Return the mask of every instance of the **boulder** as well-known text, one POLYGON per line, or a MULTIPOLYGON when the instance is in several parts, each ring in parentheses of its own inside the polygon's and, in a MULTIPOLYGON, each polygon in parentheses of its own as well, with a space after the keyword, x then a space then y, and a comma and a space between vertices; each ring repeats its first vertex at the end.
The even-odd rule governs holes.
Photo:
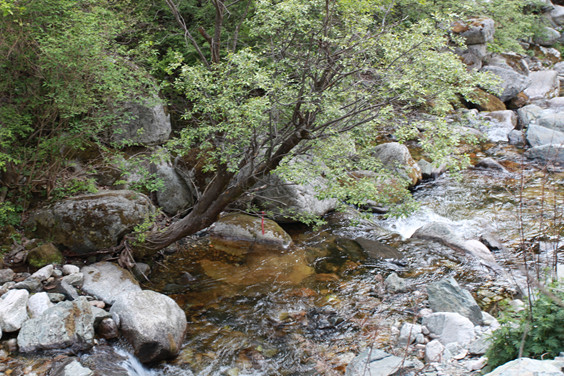
POLYGON ((430 308, 435 312, 453 312, 458 313, 467 318, 475 325, 482 325, 482 313, 480 308, 469 291, 461 288, 453 278, 448 278, 431 284, 427 286, 428 299, 430 308))
POLYGON ((183 340, 187 325, 185 313, 171 298, 153 291, 144 290, 120 295, 109 312, 118 316, 122 333, 134 349, 136 357, 144 363, 149 363, 174 357, 178 354, 183 340))
POLYGON ((269 217, 281 223, 285 223, 297 222, 294 218, 303 215, 307 215, 322 216, 336 209, 338 205, 338 200, 331 198, 320 199, 318 189, 324 186, 324 179, 320 176, 312 178, 311 183, 303 184, 293 184, 274 174, 272 174, 260 181, 255 187, 266 187, 259 190, 256 195, 250 195, 251 204, 269 213, 269 217))
POLYGON ((556 130, 544 127, 532 123, 527 127, 526 138, 528 143, 533 147, 537 146, 553 144, 560 145, 564 145, 564 133, 556 130))
POLYGON ((527 150, 526 155, 528 158, 536 160, 541 163, 554 163, 562 165, 564 164, 564 145, 542 145, 533 147, 527 150))
POLYGON ((422 323, 430 332, 438 337, 437 339, 444 345, 455 342, 463 346, 470 344, 475 338, 474 326, 470 320, 457 313, 451 312, 438 312, 427 316, 422 319, 422 323))
POLYGON ((483 90, 479 89, 475 89, 473 93, 470 96, 470 102, 480 111, 485 111, 489 112, 498 111, 503 111, 507 109, 505 103, 503 102, 497 97, 483 90))
POLYGON ((548 109, 562 109, 560 108, 564 107, 564 97, 556 97, 551 99, 546 102, 546 105, 548 109))
POLYGON ((465 240, 458 236, 458 235, 448 224, 439 222, 431 222, 416 230, 412 236, 412 238, 426 239, 436 241, 445 245, 457 251, 472 255, 480 260, 487 266, 495 270, 501 270, 494 257, 487 247, 477 240, 465 240))
POLYGON ((95 194, 78 196, 60 201, 50 207, 38 210, 32 214, 26 225, 35 237, 52 240, 52 242, 69 248, 76 253, 86 253, 117 245, 123 236, 132 230, 134 226, 144 222, 156 211, 148 197, 133 191, 106 191, 95 194))
POLYGON ((171 131, 170 115, 166 113, 163 105, 159 102, 158 98, 151 100, 146 100, 141 103, 136 103, 130 102, 125 104, 122 110, 124 114, 125 121, 113 128, 113 133, 110 138, 114 142, 121 145, 141 144, 142 145, 154 145, 163 143, 169 138, 171 131))
POLYGON ((537 119, 537 124, 544 127, 557 130, 564 133, 564 112, 558 111, 558 109, 548 109, 543 111, 542 111, 537 119))
POLYGON ((1 296, 0 303, 0 328, 2 332, 14 332, 20 329, 23 323, 28 319, 27 308, 27 303, 29 298, 29 294, 27 290, 13 289, 1 296))
POLYGON ((179 175, 174 167, 167 161, 156 166, 156 172, 157 176, 164 184, 163 188, 158 190, 156 194, 158 205, 162 208, 164 212, 170 215, 174 215, 190 207, 194 204, 194 198, 189 188, 183 178, 179 175))
POLYGON ((130 272, 112 263, 106 262, 100 262, 85 267, 81 270, 84 276, 84 280, 82 290, 91 295, 92 295, 108 304, 113 304, 121 294, 142 291, 138 283, 130 272))
POLYGON ((5 269, 0 269, 0 284, 4 284, 4 283, 13 281, 13 280, 15 276, 15 272, 11 269, 7 269, 9 268, 5 269))
POLYGON ((412 368, 413 364, 409 361, 407 361, 401 357, 395 356, 378 349, 368 348, 361 353, 356 357, 349 364, 346 369, 345 376, 361 376, 365 375, 378 376, 387 376, 401 372, 401 368, 412 368))
POLYGON ((550 27, 545 26, 542 35, 538 36, 534 38, 534 42, 541 45, 542 46, 548 47, 552 46, 557 43, 559 39, 561 36, 560 32, 550 27))
POLYGON ((417 184, 422 178, 421 172, 419 166, 413 159, 407 147, 404 145, 397 142, 391 142, 378 145, 373 150, 372 154, 383 163, 385 168, 398 174, 410 180, 413 185, 417 184))
POLYGON ((40 292, 32 295, 29 299, 27 303, 27 307, 29 314, 31 318, 36 318, 40 316, 48 309, 55 305, 50 301, 48 294, 45 292, 40 292))
POLYGON ((446 350, 444 345, 440 341, 435 339, 429 342, 425 347, 425 354, 424 358, 427 363, 433 362, 434 363, 440 363, 445 360, 443 356, 446 350))
POLYGON ((418 324, 404 323, 401 328, 398 340, 398 345, 404 347, 409 344, 414 343, 417 336, 422 333, 422 326, 418 324))
POLYGON ((417 163, 421 171, 422 177, 424 179, 435 179, 440 175, 446 170, 446 166, 444 164, 438 167, 424 159, 420 159, 417 163))
POLYGON ((466 45, 485 44, 492 41, 494 36, 495 28, 494 20, 487 18, 472 18, 465 22, 458 21, 454 31, 459 33, 466 41, 466 45))
POLYGON ((554 70, 545 70, 534 72, 529 73, 530 85, 523 91, 529 98, 530 102, 540 101, 556 97, 559 95, 560 89, 560 83, 558 77, 558 72, 554 70))
POLYGON ((525 145, 525 139, 522 131, 514 129, 508 135, 509 144, 521 147, 525 145))
POLYGON ((489 72, 499 77, 501 81, 500 85, 501 93, 499 96, 500 100, 504 102, 508 101, 517 96, 521 92, 525 90, 530 85, 530 79, 524 75, 507 66, 499 66, 489 65, 482 68, 481 71, 489 72))
POLYGON ((18 335, 17 340, 20 352, 25 353, 46 350, 59 349, 73 352, 85 350, 91 348, 94 343, 94 329, 93 325, 94 321, 90 305, 85 297, 81 297, 74 301, 67 301, 61 302, 43 312, 40 317, 25 321, 18 335))
POLYGON ((394 272, 392 272, 384 281, 385 286, 387 290, 388 291, 392 293, 405 292, 408 288, 408 284, 406 280, 406 279, 401 278, 394 272))
POLYGON ((549 360, 539 360, 527 358, 521 358, 509 362, 497 368, 484 376, 560 376, 564 376, 564 372, 551 361, 549 360))
POLYGON ((543 112, 546 112, 542 108, 536 105, 532 104, 518 109, 517 112, 518 119, 518 123, 521 127, 525 127, 533 121, 535 121, 542 116, 543 112))
POLYGON ((51 243, 46 243, 29 251, 27 258, 28 264, 35 267, 40 267, 47 266, 53 264, 58 264, 62 263, 63 259, 62 253, 58 250, 56 246, 51 243))
POLYGON ((38 270, 29 277, 36 278, 43 282, 52 276, 54 270, 54 266, 51 264, 45 266, 38 270))
POLYGON ((508 142, 508 134, 516 127, 518 119, 514 112, 510 110, 503 111, 497 111, 480 114, 484 119, 488 120, 487 124, 480 127, 480 129, 487 137, 490 142, 508 142))
POLYGON ((216 248, 229 253, 241 255, 249 252, 268 251, 284 251, 289 249, 292 244, 292 238, 275 222, 265 218, 264 219, 242 214, 226 214, 214 223, 210 229, 210 240, 213 246, 216 248))
POLYGON ((554 8, 550 11, 549 15, 552 20, 556 25, 560 26, 564 25, 564 7, 559 5, 553 5, 554 8))

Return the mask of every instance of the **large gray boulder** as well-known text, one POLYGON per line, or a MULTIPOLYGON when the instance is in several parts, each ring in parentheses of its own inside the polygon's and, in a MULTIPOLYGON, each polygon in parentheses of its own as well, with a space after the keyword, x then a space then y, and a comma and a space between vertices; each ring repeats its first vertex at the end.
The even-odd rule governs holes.
POLYGON ((378 376, 388 376, 396 373, 403 364, 403 368, 412 368, 413 364, 409 361, 405 361, 404 358, 389 354, 381 350, 368 348, 353 359, 353 361, 347 366, 345 376, 361 376, 365 375, 378 376))
POLYGON ((266 251, 284 251, 289 249, 292 244, 292 238, 275 222, 265 218, 263 219, 243 214, 237 214, 233 213, 224 216, 214 223, 210 229, 210 239, 215 248, 233 254, 241 255, 249 252, 266 251))
POLYGON ((17 340, 20 352, 27 353, 36 351, 57 349, 73 351, 80 351, 88 349, 92 347, 94 343, 94 319, 92 313, 90 304, 85 297, 81 297, 74 301, 64 301, 48 309, 39 317, 25 321, 18 335, 17 340))
POLYGON ((251 196, 251 202, 252 204, 269 213, 269 217, 281 223, 297 221, 292 217, 298 217, 301 215, 307 215, 322 216, 336 209, 338 205, 338 200, 333 198, 328 198, 322 199, 318 198, 319 193, 317 187, 323 187, 325 179, 320 176, 312 178, 311 183, 301 184, 290 183, 277 175, 273 174, 260 181, 256 186, 266 188, 257 191, 258 194, 251 196))
POLYGON ((536 160, 541 163, 553 163, 557 164, 564 165, 564 145, 542 145, 533 147, 526 151, 526 155, 528 158, 536 160))
POLYGON ((522 127, 526 127, 527 125, 541 117, 545 110, 537 105, 531 104, 526 106, 522 107, 517 110, 518 122, 522 127))
POLYGON ((170 117, 166 112, 163 105, 159 102, 158 98, 151 100, 146 100, 141 103, 130 102, 125 104, 122 110, 124 114, 124 121, 120 124, 115 125, 110 139, 117 144, 129 145, 131 144, 152 145, 164 143, 169 138, 171 131, 171 126, 170 117))
POLYGON ((421 169, 412 157, 407 147, 404 145, 397 142, 391 142, 378 145, 374 148, 372 153, 374 157, 380 160, 385 168, 398 174, 410 180, 412 185, 414 185, 422 179, 421 169))
POLYGON ((174 215, 181 211, 191 207, 194 203, 194 198, 187 184, 181 176, 177 172, 171 163, 165 162, 156 166, 156 172, 157 176, 163 183, 163 188, 158 190, 156 194, 158 205, 162 208, 164 212, 170 215, 174 215))
POLYGON ((523 92, 528 96, 530 101, 533 102, 540 101, 556 97, 559 95, 560 89, 560 84, 557 71, 553 70, 545 70, 541 71, 532 72, 529 74, 530 84, 523 92))
POLYGON ((120 295, 115 302, 110 311, 119 317, 121 332, 133 347, 136 356, 145 364, 175 357, 180 350, 187 326, 187 320, 184 312, 171 298, 153 291, 146 290, 120 295))
POLYGON ((461 288, 453 278, 448 278, 434 283, 427 286, 428 297, 430 308, 435 312, 453 312, 458 313, 467 318, 475 325, 482 325, 482 313, 480 308, 469 291, 461 288))
POLYGON ((553 5, 553 9, 549 12, 550 17, 555 24, 560 26, 564 25, 564 7, 560 5, 553 5))
POLYGON ((463 240, 448 224, 439 222, 431 222, 416 230, 412 236, 412 238, 426 239, 439 242, 459 252, 471 255, 475 257, 487 266, 497 271, 501 270, 501 267, 497 263, 493 255, 485 245, 479 241, 474 239, 470 240, 463 240))
POLYGON ((100 262, 85 267, 81 270, 84 276, 84 280, 82 290, 91 295, 92 295, 108 304, 113 304, 121 294, 142 291, 138 283, 130 272, 112 263, 106 262, 100 262))
POLYGON ((553 144, 560 145, 564 145, 564 133, 556 130, 540 126, 533 123, 528 126, 526 134, 526 138, 529 144, 534 147, 537 146, 553 144))
POLYGON ((29 297, 29 293, 27 290, 17 289, 13 289, 1 296, 0 303, 0 326, 1 332, 14 332, 20 329, 23 323, 28 319, 27 308, 27 304, 29 297))
POLYGON ((499 77, 501 81, 500 85, 501 93, 498 97, 504 102, 505 102, 514 98, 528 87, 530 83, 530 79, 526 76, 516 71, 508 66, 499 66, 489 65, 482 68, 480 71, 489 72, 499 77))
POLYGON ((438 312, 427 316, 422 319, 422 323, 432 334, 436 335, 438 340, 444 345, 455 342, 463 346, 470 344, 475 338, 474 326, 469 319, 457 313, 451 312, 438 312))
POLYGON ((545 26, 543 29, 543 33, 539 36, 534 38, 534 42, 541 45, 542 46, 548 47, 552 46, 557 43, 559 39, 561 36, 560 32, 550 27, 545 26))
POLYGON ((558 376, 564 376, 564 372, 551 360, 539 360, 527 358, 521 358, 509 362, 499 367, 484 376, 558 376))
POLYGON ((124 190, 120 191, 106 191, 94 194, 77 196, 60 201, 50 207, 41 209, 32 214, 26 224, 28 231, 32 231, 34 237, 49 239, 54 243, 67 247, 78 253, 86 253, 117 245, 124 235, 132 230, 134 226, 144 222, 155 212, 155 208, 148 197, 133 191, 124 190))

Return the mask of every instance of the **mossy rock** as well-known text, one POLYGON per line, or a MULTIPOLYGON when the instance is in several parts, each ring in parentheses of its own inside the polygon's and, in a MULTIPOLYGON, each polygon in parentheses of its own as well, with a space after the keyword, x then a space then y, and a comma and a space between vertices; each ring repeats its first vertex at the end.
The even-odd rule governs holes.
POLYGON ((29 251, 27 259, 28 260, 28 264, 34 267, 42 267, 51 264, 63 264, 63 256, 61 252, 51 243, 47 243, 33 249, 29 251))

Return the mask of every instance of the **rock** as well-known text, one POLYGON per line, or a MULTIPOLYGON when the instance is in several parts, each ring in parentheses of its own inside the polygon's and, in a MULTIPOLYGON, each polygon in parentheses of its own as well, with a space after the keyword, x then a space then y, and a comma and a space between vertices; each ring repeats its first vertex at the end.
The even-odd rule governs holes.
POLYGON ((494 25, 495 25, 494 20, 487 18, 471 18, 467 22, 457 21, 457 25, 458 29, 454 29, 460 32, 458 33, 466 39, 466 45, 484 44, 492 41, 494 34, 495 30, 494 25))
POLYGON ((85 297, 81 297, 74 301, 64 301, 46 310, 40 317, 28 320, 23 324, 17 338, 20 352, 25 353, 43 350, 58 349, 74 351, 79 351, 88 349, 93 346, 94 339, 93 315, 89 304, 85 297))
POLYGON ((51 277, 53 273, 54 268, 52 264, 45 266, 37 271, 31 275, 31 277, 36 278, 41 281, 44 281, 51 277))
POLYGON ((501 101, 505 102, 517 96, 521 92, 525 90, 530 85, 530 79, 526 76, 517 72, 509 67, 488 65, 482 68, 480 71, 489 72, 497 76, 501 79, 500 87, 502 92, 499 96, 501 101))
POLYGON ((23 323, 28 319, 27 306, 29 295, 28 291, 19 289, 15 289, 9 291, 3 295, 0 300, 0 328, 2 332, 14 332, 20 329, 23 323))
POLYGON ((537 146, 554 144, 559 145, 564 144, 564 133, 553 129, 548 128, 531 123, 527 128, 526 137, 527 142, 533 147, 537 146))
POLYGON ((560 108, 564 107, 564 97, 554 97, 556 98, 552 98, 545 102, 548 109, 562 109, 560 108))
POLYGON ((564 164, 564 146, 560 145, 543 145, 530 148, 526 153, 526 155, 528 158, 537 160, 542 163, 547 163, 564 164))
POLYGON ((24 289, 28 291, 29 292, 38 292, 42 291, 43 287, 42 283, 41 282, 38 278, 32 277, 31 276, 22 281, 17 283, 12 287, 15 289, 24 289))
POLYGON ((65 297, 70 300, 74 300, 78 299, 79 296, 77 290, 71 285, 65 281, 63 280, 58 280, 56 287, 51 291, 56 292, 61 294, 65 297))
POLYGON ((501 270, 500 266, 496 262, 494 257, 486 246, 481 243, 477 240, 469 240, 467 241, 459 237, 453 229, 448 224, 437 222, 431 222, 416 230, 412 237, 415 238, 431 240, 439 242, 457 251, 472 255, 480 260, 489 267, 495 270, 501 270))
POLYGON ((479 167, 500 172, 501 173, 507 173, 508 171, 498 162, 492 158, 491 157, 487 157, 480 160, 476 165, 476 167, 479 167))
POLYGON ((270 175, 265 179, 261 180, 255 187, 266 187, 259 190, 256 195, 251 195, 250 200, 252 205, 255 205, 266 212, 273 213, 269 216, 278 222, 297 222, 293 217, 301 215, 309 215, 322 216, 336 209, 338 205, 338 200, 331 198, 321 199, 317 197, 319 194, 319 188, 325 186, 325 179, 320 176, 313 178, 311 183, 307 184, 296 184, 288 182, 277 175, 270 175))
POLYGON ((510 132, 509 132, 508 136, 509 144, 511 145, 520 146, 524 146, 525 144, 525 138, 522 131, 514 129, 510 132))
POLYGON ((414 365, 409 361, 404 361, 404 359, 387 353, 381 350, 369 348, 365 350, 356 357, 353 360, 346 368, 345 376, 361 376, 365 375, 376 376, 387 376, 401 372, 400 366, 403 364, 403 368, 410 368, 414 365))
POLYGON ((13 270, 9 269, 0 269, 0 284, 4 284, 4 283, 13 281, 14 277, 15 277, 15 273, 13 270))
POLYGON ((160 103, 158 98, 151 100, 145 100, 141 103, 136 103, 130 102, 125 104, 123 108, 123 112, 126 118, 125 122, 114 127, 113 132, 110 138, 113 142, 124 145, 138 144, 147 145, 151 145, 160 144, 168 140, 171 130, 170 116, 165 111, 164 106, 160 103))
POLYGON ((445 347, 440 341, 435 339, 429 342, 425 347, 425 361, 429 363, 432 362, 440 363, 443 362, 443 354, 445 351, 445 347))
POLYGON ((560 376, 564 376, 564 373, 549 360, 539 360, 527 358, 521 358, 509 362, 499 367, 484 376, 560 376))
POLYGON ((431 284, 427 286, 427 290, 430 308, 436 312, 456 312, 469 319, 475 325, 482 325, 482 313, 480 308, 472 296, 470 292, 461 288, 453 278, 448 278, 431 284))
POLYGON ((422 179, 421 171, 417 163, 413 159, 407 147, 406 146, 396 142, 391 142, 378 145, 373 150, 373 155, 382 162, 385 168, 398 174, 410 180, 413 185, 414 185, 422 179))
POLYGON ((506 107, 509 109, 518 109, 529 104, 530 103, 530 99, 529 98, 524 92, 521 92, 507 102, 506 107))
POLYGON ((497 97, 483 90, 479 89, 475 89, 474 93, 470 97, 472 105, 473 103, 479 111, 485 111, 489 112, 496 111, 502 111, 507 110, 505 103, 503 102, 497 97))
POLYGON ((105 318, 97 325, 96 330, 97 334, 103 338, 108 339, 113 339, 118 337, 119 335, 118 327, 115 321, 111 318, 105 318))
POLYGON ((49 298, 52 303, 57 303, 61 302, 65 300, 65 295, 61 293, 48 293, 49 298))
POLYGON ((150 266, 146 263, 136 262, 132 270, 133 274, 137 280, 142 281, 148 280, 147 279, 151 272, 150 266))
POLYGON ((27 262, 32 266, 37 267, 42 267, 46 265, 55 264, 60 264, 63 260, 63 256, 61 252, 51 243, 47 243, 33 249, 29 251, 27 258, 27 262))
POLYGON ((83 273, 75 273, 62 277, 62 281, 74 287, 79 288, 83 285, 84 280, 84 276, 83 273))
POLYGON ((378 259, 400 259, 404 256, 395 248, 383 243, 375 240, 359 237, 354 239, 355 242, 360 245, 362 250, 365 255, 371 258, 378 259))
POLYGON ((408 289, 408 285, 406 280, 402 278, 401 278, 394 272, 393 272, 385 279, 384 283, 388 292, 393 293, 403 292, 408 289))
POLYGON ((289 249, 292 243, 290 236, 275 222, 271 220, 254 217, 242 214, 228 214, 223 216, 213 224, 210 230, 210 240, 213 246, 223 251, 238 255, 245 254, 252 251, 256 252, 261 251, 284 251, 289 249), (264 234, 262 230, 262 224, 264 224, 264 234))
POLYGON ((190 207, 194 204, 194 198, 185 180, 180 176, 172 165, 166 161, 156 166, 156 172, 157 176, 164 184, 163 188, 158 190, 156 193, 158 205, 162 208, 164 212, 170 215, 174 215, 190 207))
POLYGON ((470 344, 475 338, 474 326, 470 320, 457 313, 451 312, 437 312, 423 318, 422 321, 422 325, 426 326, 431 333, 437 335, 440 342, 444 345, 456 342, 463 346, 470 344))
POLYGON ((504 250, 504 247, 500 240, 494 235, 490 233, 486 233, 481 235, 479 240, 491 250, 494 251, 504 250))
POLYGON ((529 98, 531 102, 553 98, 558 96, 560 91, 560 85, 558 77, 558 72, 554 70, 545 70, 534 72, 529 73, 530 85, 523 91, 529 98))
POLYGON ((550 17, 555 24, 560 26, 564 24, 564 7, 559 5, 553 5, 554 8, 550 12, 550 17))
POLYGON ((414 342, 415 342, 417 336, 422 333, 422 329, 421 325, 408 323, 404 323, 401 328, 398 340, 398 345, 404 347, 414 342))
POLYGON ((532 104, 523 107, 517 110, 518 124, 522 127, 527 127, 532 121, 537 120, 541 116, 544 111, 541 107, 536 105, 532 104))
POLYGON ((120 294, 109 312, 119 315, 120 329, 125 337, 135 350, 135 354, 144 364, 174 357, 178 354, 183 340, 187 325, 185 313, 180 308, 171 298, 155 292, 149 290, 120 294))
POLYGON ((55 305, 50 301, 48 294, 45 292, 40 292, 32 295, 29 299, 27 303, 27 307, 29 314, 31 318, 36 318, 42 315, 47 309, 48 309, 55 305))
POLYGON ((26 223, 28 229, 36 229, 32 232, 36 237, 52 239, 53 243, 62 245, 77 253, 91 252, 117 245, 121 238, 135 226, 145 221, 154 213, 155 209, 148 197, 133 191, 107 191, 95 194, 78 196, 60 201, 48 208, 41 209, 33 213, 26 223))
POLYGON ((63 265, 62 269, 63 273, 63 275, 68 275, 81 272, 80 271, 80 268, 77 266, 69 264, 65 264, 67 265, 63 265))
POLYGON ((417 163, 421 171, 422 177, 424 179, 435 179, 446 170, 446 166, 444 164, 438 167, 434 166, 433 164, 429 162, 424 159, 420 159, 417 163))
POLYGON ((84 282, 82 288, 86 293, 92 295, 108 304, 114 304, 119 295, 124 293, 137 292, 142 291, 138 283, 130 272, 112 263, 106 262, 100 262, 85 267, 81 270, 84 276, 84 282))
POLYGON ((483 43, 479 44, 475 44, 467 45, 467 51, 471 53, 477 57, 481 60, 483 60, 487 55, 487 43, 483 43))
POLYGON ((564 113, 557 110, 550 110, 550 109, 542 112, 537 120, 538 125, 563 132, 564 132, 564 113))
POLYGON ((487 365, 487 358, 485 357, 481 357, 475 360, 470 360, 470 361, 466 363, 466 368, 470 371, 477 371, 483 368, 487 365))
POLYGON ((492 343, 492 341, 490 337, 491 333, 489 333, 479 337, 479 338, 471 343, 468 349, 469 353, 473 355, 484 355, 489 347, 492 343))
POLYGON ((68 358, 59 363, 52 367, 49 373, 50 376, 90 376, 94 375, 94 372, 88 368, 82 366, 79 361, 75 358, 68 358))
POLYGON ((497 319, 488 313, 483 311, 482 314, 483 319, 483 323, 485 326, 489 326, 491 330, 495 330, 499 328, 501 326, 500 325, 497 319))
POLYGON ((534 42, 541 45, 542 46, 548 47, 552 46, 557 43, 559 39, 561 36, 560 32, 550 27, 545 26, 541 35, 534 38, 534 42))
POLYGON ((508 134, 516 127, 518 119, 514 112, 510 110, 506 110, 504 111, 498 111, 480 114, 487 120, 489 120, 488 124, 480 127, 480 130, 487 135, 489 141, 494 142, 508 142, 508 134))

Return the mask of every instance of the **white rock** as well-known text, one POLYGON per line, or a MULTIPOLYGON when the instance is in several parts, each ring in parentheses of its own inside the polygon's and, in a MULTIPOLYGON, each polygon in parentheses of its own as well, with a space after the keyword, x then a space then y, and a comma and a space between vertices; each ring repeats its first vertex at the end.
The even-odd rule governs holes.
POLYGON ((520 358, 507 363, 498 367, 493 371, 484 376, 536 376, 541 375, 560 376, 558 375, 564 376, 563 372, 555 366, 548 360, 543 361, 534 359, 524 358, 520 358))
POLYGON ((447 312, 438 312, 426 317, 422 319, 422 324, 428 328, 430 332, 437 335, 441 343, 445 345, 450 343, 457 342, 464 347, 475 339, 474 326, 470 320, 457 313, 447 312))
POLYGON ((445 349, 444 345, 438 340, 433 340, 427 344, 425 348, 425 361, 430 362, 437 363, 442 362, 445 349))
POLYGON ((64 372, 63 376, 89 376, 93 375, 93 371, 88 368, 84 367, 76 360, 75 360, 70 363, 64 367, 64 372))
POLYGON ((82 288, 84 291, 102 300, 108 304, 113 304, 119 295, 125 293, 142 291, 138 283, 130 272, 114 264, 107 262, 101 262, 84 267, 81 271, 84 275, 84 282, 82 288))
POLYGON ((487 363, 487 358, 483 357, 478 358, 480 359, 472 360, 466 363, 466 368, 471 371, 476 371, 482 369, 487 363))
POLYGON ((524 91, 524 92, 532 102, 540 100, 553 98, 559 95, 560 85, 558 77, 558 72, 554 70, 543 71, 531 72, 529 76, 531 83, 524 91))
POLYGON ((54 305, 50 300, 48 294, 45 292, 41 292, 35 294, 30 297, 27 303, 27 306, 30 317, 33 318, 39 317, 43 312, 54 305))
POLYGON ((499 321, 494 317, 488 313, 484 311, 482 311, 483 324, 489 326, 490 326, 491 330, 495 330, 499 328, 500 326, 499 321))
POLYGON ((31 275, 31 277, 33 277, 39 279, 40 281, 44 281, 51 277, 53 273, 53 269, 54 269, 53 265, 46 265, 31 275))
POLYGON ((13 332, 19 330, 24 322, 28 319, 27 308, 27 302, 29 297, 29 293, 27 290, 15 289, 9 291, 3 295, 0 301, 0 329, 4 332, 13 332))
POLYGON ((81 272, 80 271, 80 269, 78 266, 70 264, 67 264, 63 266, 62 269, 64 275, 68 275, 81 272))
POLYGON ((421 334, 422 329, 421 325, 409 323, 404 323, 401 328, 399 337, 398 342, 399 346, 404 346, 412 343, 416 341, 417 335, 421 334))

